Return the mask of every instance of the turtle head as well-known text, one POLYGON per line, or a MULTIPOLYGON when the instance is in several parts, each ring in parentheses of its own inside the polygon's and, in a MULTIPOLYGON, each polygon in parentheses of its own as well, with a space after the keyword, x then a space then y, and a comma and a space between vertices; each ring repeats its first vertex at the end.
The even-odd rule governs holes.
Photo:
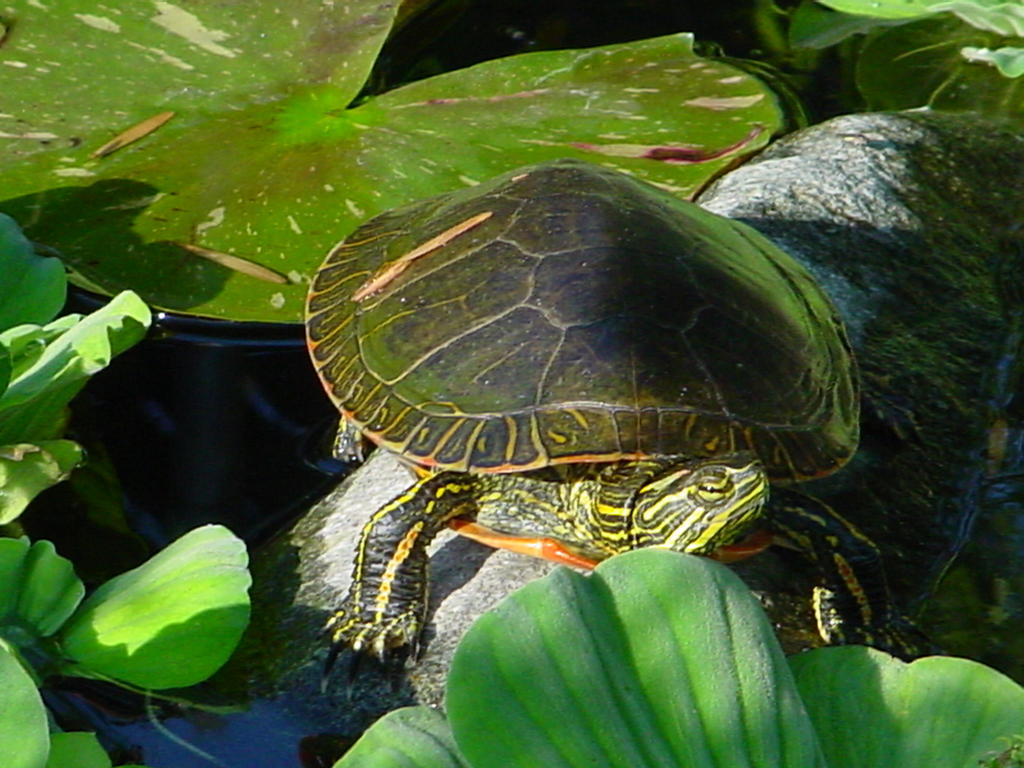
POLYGON ((752 453, 739 453, 726 457, 684 460, 667 467, 665 471, 640 488, 634 500, 633 515, 633 534, 636 547, 653 546, 697 554, 709 554, 742 538, 760 516, 768 494, 768 481, 763 467, 752 453))

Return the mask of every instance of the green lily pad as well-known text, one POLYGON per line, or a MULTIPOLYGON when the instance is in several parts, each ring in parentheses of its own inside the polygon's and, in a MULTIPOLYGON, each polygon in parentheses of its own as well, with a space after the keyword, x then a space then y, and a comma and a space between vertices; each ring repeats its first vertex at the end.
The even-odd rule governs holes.
POLYGON ((0 524, 8 523, 18 517, 32 500, 42 491, 68 478, 69 474, 83 461, 83 451, 79 445, 69 440, 45 440, 35 444, 0 445, 0 524))
POLYGON ((824 766, 823 758, 786 663, 761 608, 738 578, 718 563, 662 550, 649 549, 620 555, 601 564, 589 579, 563 568, 519 590, 473 624, 457 649, 448 679, 446 705, 458 749, 474 768, 564 768, 593 765, 607 768, 680 765, 722 768, 824 766))
POLYGON ((85 590, 70 561, 56 554, 53 544, 48 541, 38 541, 30 546, 26 539, 1 538, 0 543, 0 634, 20 645, 33 643, 36 639, 54 634, 69 618, 82 600, 85 590))
POLYGON ((875 768, 888 765, 904 768, 975 768, 983 758, 1005 751, 1011 738, 1024 733, 1024 689, 1005 676, 984 665, 964 659, 945 657, 930 657, 907 664, 881 652, 862 647, 825 648, 789 659, 804 703, 820 737, 830 768, 875 768))
POLYGON ((85 675, 96 673, 153 689, 188 686, 206 679, 226 661, 236 646, 249 620, 249 577, 245 545, 222 526, 208 525, 190 531, 135 569, 109 580, 90 595, 59 633, 60 646, 71 660, 64 673, 85 675))
POLYGON ((134 344, 142 338, 151 320, 151 313, 136 295, 126 291, 89 315, 68 315, 44 326, 22 325, 0 333, 0 357, 6 357, 10 365, 9 381, 5 390, 0 393, 0 444, 34 442, 56 438, 63 432, 68 402, 79 392, 89 377, 108 365, 112 357, 134 344))
POLYGON ((17 660, 0 641, 0 764, 8 768, 45 768, 49 747, 49 742, 46 712, 34 682, 17 660))
MULTIPOLYGON (((66 280, 63 265, 58 259, 36 255, 31 245, 21 232, 14 220, 0 213, 0 273, 5 277, 0 283, 0 331, 22 324, 41 324, 52 320, 64 304, 66 291, 66 280)), ((7 381, 0 378, 0 393, 7 381)))
POLYGON ((389 713, 377 721, 336 764, 334 768, 470 768, 458 753, 447 721, 440 712, 421 706, 402 708, 389 713))
POLYGON ((81 22, 79 16, 97 14, 85 0, 43 14, 27 0, 15 6, 18 33, 0 50, 0 57, 21 62, 23 77, 8 78, 11 102, 39 106, 16 113, 23 132, 52 134, 49 150, 22 154, 4 173, 1 209, 21 221, 32 238, 57 248, 86 281, 109 292, 133 287, 151 304, 175 310, 241 320, 299 322, 308 280, 328 250, 370 215, 440 192, 449 191, 524 164, 568 156, 592 160, 637 174, 687 197, 724 167, 761 148, 779 128, 784 117, 766 86, 742 71, 694 54, 688 34, 586 50, 538 52, 485 63, 425 80, 352 104, 355 89, 331 78, 357 69, 362 84, 387 26, 356 23, 379 3, 351 4, 349 14, 319 3, 290 4, 288 14, 278 13, 278 3, 255 2, 243 6, 208 2, 189 4, 200 28, 226 34, 212 45, 238 52, 236 59, 193 45, 184 52, 155 37, 151 9, 144 3, 101 21, 81 22), (176 116, 148 135, 104 158, 89 158, 89 154, 121 130, 169 110, 176 116), (292 4, 317 19, 314 31, 330 24, 338 28, 329 46, 316 35, 292 31, 292 4), (222 17, 245 15, 252 8, 265 48, 234 42, 246 39, 222 17), (71 94, 75 82, 89 82, 89 92, 102 91, 99 101, 62 95, 56 109, 41 106, 53 93, 71 94), (376 42, 359 46, 359 57, 338 42, 369 33, 376 42), (65 28, 78 30, 95 47, 68 44, 65 28), (195 69, 182 74, 156 50, 186 61, 195 69), (239 65, 244 56, 266 57, 250 69, 239 65), (286 47, 290 55, 278 69, 274 57, 286 47))

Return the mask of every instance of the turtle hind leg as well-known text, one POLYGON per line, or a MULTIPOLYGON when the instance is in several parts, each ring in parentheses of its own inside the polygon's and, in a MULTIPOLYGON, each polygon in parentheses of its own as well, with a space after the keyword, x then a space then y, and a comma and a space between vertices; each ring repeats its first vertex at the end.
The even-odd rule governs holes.
POLYGON ((427 602, 427 547, 439 531, 455 516, 472 514, 474 482, 472 476, 456 473, 441 473, 421 480, 378 510, 364 526, 358 543, 350 589, 342 605, 329 620, 327 626, 332 645, 331 662, 345 649, 371 654, 382 660, 405 654, 415 657, 418 652, 418 642, 425 619, 427 602))
POLYGON ((907 660, 938 651, 935 645, 897 608, 889 589, 880 552, 873 542, 822 501, 785 489, 773 489, 768 518, 775 529, 815 563, 823 583, 814 589, 813 606, 820 636, 829 644, 859 644, 872 646, 907 660))
POLYGON ((331 455, 336 459, 344 463, 361 464, 365 459, 368 451, 366 447, 367 440, 356 426, 344 418, 341 418, 331 445, 331 455))

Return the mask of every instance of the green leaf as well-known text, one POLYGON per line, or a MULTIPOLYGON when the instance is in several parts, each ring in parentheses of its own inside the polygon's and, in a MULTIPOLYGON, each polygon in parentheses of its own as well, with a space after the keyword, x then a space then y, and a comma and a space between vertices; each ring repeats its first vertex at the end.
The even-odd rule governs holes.
POLYGON ((0 524, 8 523, 19 516, 28 504, 38 493, 68 477, 71 471, 83 461, 83 454, 80 446, 70 440, 49 440, 34 444, 0 445, 0 524))
POLYGON ((671 765, 734 768, 753 766, 825 766, 786 663, 761 608, 738 578, 718 563, 663 550, 648 549, 615 557, 600 565, 589 579, 562 568, 518 591, 476 622, 457 649, 448 680, 446 705, 458 748, 475 768, 600 766, 630 768, 671 765))
POLYGON ((824 48, 838 43, 853 35, 866 33, 876 28, 904 23, 905 19, 881 19, 876 17, 842 13, 825 8, 815 0, 803 0, 790 17, 788 36, 790 45, 797 48, 824 48))
MULTIPOLYGON (((4 276, 0 284, 0 331, 25 323, 40 324, 52 320, 64 304, 66 291, 66 279, 63 265, 58 259, 38 256, 13 219, 0 212, 0 275, 4 276)), ((4 388, 5 381, 0 381, 0 393, 4 388)))
POLYGON ((441 713, 423 706, 398 709, 389 713, 374 723, 342 758, 335 764, 335 768, 471 768, 458 753, 447 722, 441 713))
POLYGON ((49 758, 46 764, 46 768, 111 768, 111 760, 93 733, 81 732, 52 733, 49 758))
POLYGON ((936 0, 935 10, 952 12, 974 27, 1004 36, 1024 36, 1024 5, 1018 0, 936 0))
POLYGON ((1024 117, 1024 80, 1004 77, 995 68, 967 61, 961 53, 964 48, 991 48, 997 45, 1000 38, 967 25, 947 15, 928 19, 873 33, 868 36, 857 60, 855 76, 857 87, 871 110, 896 110, 926 106, 936 109, 977 111, 990 115, 1017 118, 1024 117))
POLYGON ((816 650, 789 659, 801 694, 819 735, 830 768, 875 768, 889 765, 904 768, 975 768, 984 755, 1006 749, 1008 738, 1024 732, 1024 688, 994 670, 975 662, 958 658, 930 657, 907 664, 878 651, 854 646, 816 650))
POLYGON ((48 541, 38 541, 30 546, 26 539, 0 538, 0 634, 19 645, 32 642, 37 638, 50 636, 60 628, 81 602, 85 590, 69 560, 56 554, 53 544, 48 541))
MULTIPOLYGON (((8 151, 15 163, 38 153, 83 158, 128 126, 167 109, 204 111, 210 108, 236 112, 255 102, 277 98, 294 83, 330 85, 347 104, 361 90, 400 5, 370 0, 347 0, 341 7, 314 0, 292 0, 285 9, 280 3, 256 0, 242 4, 195 0, 182 5, 159 1, 102 6, 91 0, 64 0, 42 6, 35 0, 11 0, 5 4, 4 21, 19 31, 4 42, 4 59, 12 63, 4 83, 9 105, 19 103, 20 135, 8 138, 8 151), (69 152, 68 137, 75 136, 84 144, 84 152, 69 152), (73 117, 77 123, 72 129, 64 121, 73 117)), ((74 179, 76 174, 57 170, 68 163, 57 163, 51 176, 56 179, 74 179)))
POLYGON ((823 4, 840 12, 892 19, 905 19, 947 12, 953 13, 974 27, 1005 36, 1024 36, 1024 5, 1017 0, 818 0, 823 4))
POLYGON ((105 583, 86 600, 58 635, 63 650, 73 661, 64 672, 85 675, 94 672, 148 688, 185 687, 210 677, 230 656, 248 622, 249 612, 247 556, 244 543, 222 526, 207 525, 187 533, 140 566, 105 583))
POLYGON ((993 65, 1004 77, 1015 78, 1024 76, 1024 48, 1005 46, 995 49, 966 47, 961 50, 961 55, 970 62, 979 62, 993 65))
MULTIPOLYGON (((295 322, 301 319, 308 281, 329 249, 368 217, 414 200, 464 187, 521 165, 563 157, 590 159, 626 170, 687 197, 718 172, 765 145, 784 119, 771 90, 750 75, 723 62, 701 59, 692 52, 692 36, 681 34, 601 48, 532 53, 489 62, 408 85, 352 105, 353 89, 327 85, 321 74, 346 70, 347 42, 382 34, 380 25, 358 26, 356 18, 376 18, 398 4, 347 3, 344 16, 333 6, 305 1, 294 15, 316 17, 314 29, 330 36, 330 45, 316 46, 316 30, 296 40, 289 24, 267 18, 272 3, 190 3, 205 28, 227 31, 230 36, 216 45, 241 51, 235 59, 207 53, 191 56, 152 37, 149 6, 130 4, 116 17, 119 33, 97 30, 74 15, 96 15, 94 3, 70 2, 42 13, 26 0, 16 18, 19 32, 4 46, 5 55, 28 65, 4 82, 9 101, 40 108, 15 111, 28 131, 53 133, 52 149, 27 156, 5 174, 6 199, 0 207, 23 222, 32 238, 58 248, 80 275, 110 292, 132 287, 154 306, 233 319, 295 322), (118 130, 167 109, 178 115, 152 134, 107 158, 91 159, 88 154, 118 130), (256 47, 218 18, 249 11, 268 24, 256 47), (261 279, 216 255, 226 254, 275 271, 261 279), (172 76, 177 66, 154 55, 154 48, 188 62, 196 71, 172 76), (237 65, 256 50, 265 58, 251 74, 237 65), (291 44, 280 72, 267 64, 291 44), (240 90, 232 78, 245 76, 247 87, 240 90), (66 146, 73 136, 83 140, 77 149, 66 146), (69 44, 67 28, 83 35, 69 44)), ((364 78, 368 63, 361 58, 355 66, 364 78)))
POLYGON ((59 437, 63 429, 67 404, 82 387, 89 377, 105 367, 112 358, 141 339, 151 320, 151 312, 134 293, 124 292, 96 311, 86 316, 70 315, 43 327, 26 325, 16 327, 0 334, 0 346, 8 349, 13 366, 12 377, 7 389, 0 397, 0 444, 31 442, 59 437))
POLYGON ((46 713, 35 684, 16 658, 0 643, 0 764, 6 768, 45 768, 49 744, 46 713))
POLYGON ((911 18, 928 14, 932 12, 932 6, 936 4, 936 0, 818 0, 823 4, 837 11, 852 14, 867 15, 882 18, 911 18))

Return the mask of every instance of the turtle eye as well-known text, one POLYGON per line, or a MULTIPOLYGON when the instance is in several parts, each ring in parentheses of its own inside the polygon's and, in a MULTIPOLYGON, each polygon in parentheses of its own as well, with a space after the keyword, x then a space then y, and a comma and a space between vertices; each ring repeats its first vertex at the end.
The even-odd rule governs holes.
POLYGON ((706 478, 697 483, 696 490, 697 495, 703 502, 710 503, 719 503, 727 497, 732 491, 734 486, 732 480, 726 476, 720 477, 706 478))

